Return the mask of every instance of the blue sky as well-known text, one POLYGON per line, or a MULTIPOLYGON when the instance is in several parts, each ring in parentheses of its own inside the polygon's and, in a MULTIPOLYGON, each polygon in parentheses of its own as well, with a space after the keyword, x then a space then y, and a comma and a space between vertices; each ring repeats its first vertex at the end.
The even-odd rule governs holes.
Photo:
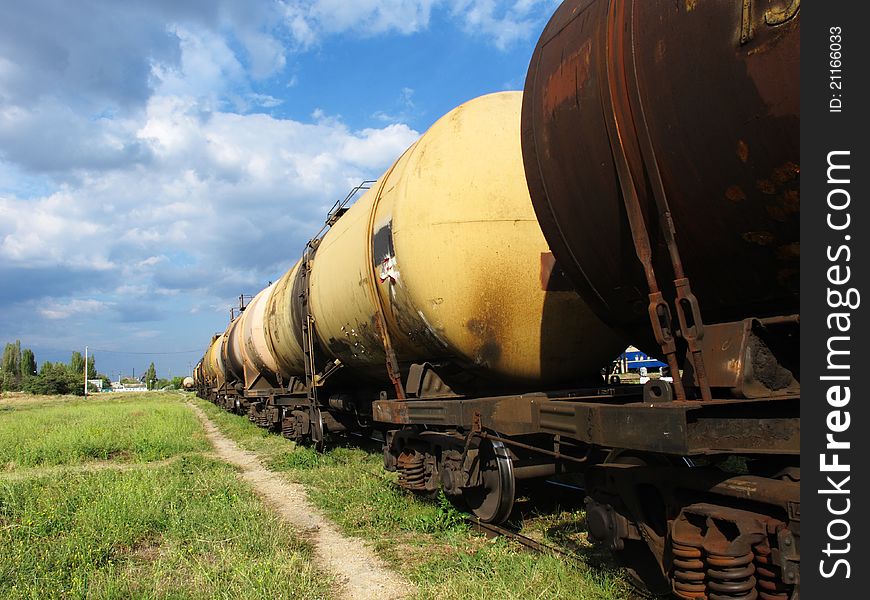
POLYGON ((300 0, 269 1, 192 0, 82 1, 33 0, 6 5, 0 32, 0 343, 17 339, 35 351, 38 361, 68 359, 71 350, 96 349, 97 369, 108 374, 142 372, 153 359, 161 376, 184 374, 200 356, 211 334, 224 329, 235 297, 256 292, 283 273, 299 257, 304 243, 319 227, 328 207, 361 180, 376 177, 440 116, 469 98, 506 89, 520 89, 536 39, 557 5, 557 0, 300 0))

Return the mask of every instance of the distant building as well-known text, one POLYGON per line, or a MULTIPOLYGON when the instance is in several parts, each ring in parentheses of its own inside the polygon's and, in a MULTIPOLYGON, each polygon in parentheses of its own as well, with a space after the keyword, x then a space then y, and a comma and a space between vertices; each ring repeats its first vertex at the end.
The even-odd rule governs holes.
POLYGON ((88 379, 89 389, 92 387, 95 388, 98 393, 103 391, 103 379, 88 379))
POLYGON ((142 392, 147 391, 147 386, 141 382, 131 383, 111 382, 111 392, 142 392))

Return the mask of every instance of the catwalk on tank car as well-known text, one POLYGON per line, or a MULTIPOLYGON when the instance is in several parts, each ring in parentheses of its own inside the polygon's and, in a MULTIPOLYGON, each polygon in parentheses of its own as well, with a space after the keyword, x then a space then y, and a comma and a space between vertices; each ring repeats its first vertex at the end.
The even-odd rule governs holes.
POLYGON ((240 306, 225 333, 215 336, 193 377, 199 394, 295 440, 321 446, 330 433, 378 430, 383 435, 385 468, 398 471, 400 486, 420 492, 444 491, 486 522, 504 521, 512 512, 517 480, 583 472, 589 533, 619 556, 639 585, 682 598, 795 598, 799 595, 800 481, 798 234, 799 198, 799 2, 568 0, 556 12, 535 48, 523 93, 499 93, 469 101, 440 119, 378 181, 365 183, 336 205, 297 263, 282 278, 240 306), (609 384, 600 371, 630 343, 667 363, 672 377, 637 385, 609 384))

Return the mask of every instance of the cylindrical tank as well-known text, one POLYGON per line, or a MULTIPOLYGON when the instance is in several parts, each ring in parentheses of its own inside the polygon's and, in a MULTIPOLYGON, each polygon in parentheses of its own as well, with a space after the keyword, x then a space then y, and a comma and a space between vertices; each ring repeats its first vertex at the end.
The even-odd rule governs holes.
POLYGON ((672 290, 674 277, 660 230, 651 183, 658 169, 674 223, 678 248, 706 323, 798 312, 799 212, 799 4, 715 0, 675 2, 668 0, 565 0, 546 28, 533 55, 525 86, 522 126, 524 163, 536 214, 553 252, 581 294, 605 321, 629 335, 636 344, 648 343, 647 284, 633 245, 615 155, 625 156, 651 236, 654 267, 663 291, 672 290), (653 151, 644 155, 645 129, 653 151))
POLYGON ((265 315, 268 299, 277 284, 273 284, 260 292, 250 301, 242 315, 240 326, 240 334, 242 345, 242 351, 245 361, 244 365, 245 375, 245 386, 247 389, 258 374, 263 377, 273 386, 277 384, 276 376, 279 371, 279 366, 270 348, 265 329, 265 315))
POLYGON ((244 369, 245 357, 243 353, 242 335, 241 334, 242 330, 241 326, 243 313, 231 322, 223 336, 221 348, 221 356, 223 363, 226 367, 226 376, 232 381, 244 382, 244 369))
MULTIPOLYGON (((327 353, 357 372, 385 378, 384 329, 402 367, 414 362, 449 361, 491 385, 525 383, 542 387, 596 373, 624 347, 623 341, 597 318, 556 268, 533 211, 523 171, 519 132, 521 92, 490 94, 462 105, 439 120, 330 229, 319 244, 311 266, 310 307, 318 340, 327 353)), ((282 373, 302 373, 301 328, 298 299, 302 284, 298 264, 277 282, 266 304, 266 334, 282 373)))
POLYGON ((278 372, 286 377, 304 375, 304 355, 302 349, 302 340, 301 321, 298 310, 299 296, 298 281, 300 262, 297 263, 273 284, 271 292, 263 299, 264 309, 263 323, 265 340, 270 354, 274 359, 278 372))
POLYGON ((224 335, 220 334, 214 336, 204 356, 202 363, 204 379, 210 386, 220 387, 223 383, 225 379, 223 362, 221 354, 221 345, 224 335))
POLYGON ((182 388, 185 390, 190 390, 194 388, 195 386, 194 378, 189 376, 183 379, 182 384, 182 388))

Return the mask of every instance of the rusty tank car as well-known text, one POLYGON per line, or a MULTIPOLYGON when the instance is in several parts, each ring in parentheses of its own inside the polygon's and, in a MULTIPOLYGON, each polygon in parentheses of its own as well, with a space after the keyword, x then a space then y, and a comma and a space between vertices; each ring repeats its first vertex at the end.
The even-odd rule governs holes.
POLYGON ((571 0, 560 6, 538 41, 527 75, 522 119, 524 163, 535 210, 552 251, 580 294, 605 322, 684 373, 673 385, 645 396, 657 405, 712 407, 746 426, 743 435, 731 438, 718 428, 708 431, 709 439, 688 453, 655 446, 655 434, 587 472, 587 515, 591 533, 635 565, 652 558, 643 577, 656 589, 671 590, 679 598, 785 598, 796 593, 799 525, 799 207, 799 79, 800 25, 799 2, 678 2, 622 0, 571 0), (749 457, 745 478, 728 481, 723 471, 692 469, 664 454, 691 455, 695 464, 721 462, 729 453, 749 457), (711 478, 699 486, 691 480, 703 473, 711 478))
POLYGON ((800 532, 799 303, 799 2, 567 0, 555 12, 533 54, 523 94, 495 94, 468 103, 442 118, 376 182, 368 182, 337 203, 298 261, 281 279, 238 308, 225 332, 214 337, 194 376, 197 393, 289 438, 322 446, 329 433, 378 430, 384 439, 384 462, 407 490, 444 493, 463 502, 483 521, 503 522, 512 512, 518 480, 582 472, 589 535, 613 551, 640 586, 681 598, 786 599, 799 597, 800 532), (598 371, 630 342, 667 361, 674 381, 652 380, 642 386, 607 383, 598 371))

